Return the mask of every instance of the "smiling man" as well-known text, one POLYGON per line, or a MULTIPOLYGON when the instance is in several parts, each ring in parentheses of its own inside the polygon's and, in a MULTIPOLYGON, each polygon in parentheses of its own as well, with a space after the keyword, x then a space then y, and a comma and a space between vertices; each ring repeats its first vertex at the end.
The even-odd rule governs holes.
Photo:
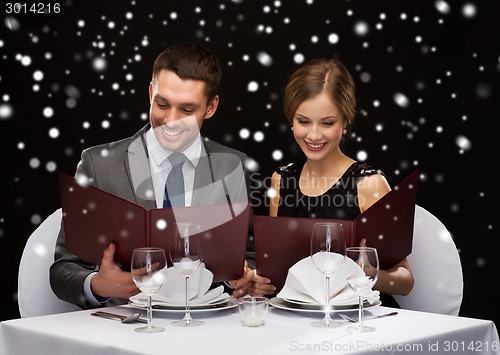
MULTIPOLYGON (((216 111, 219 103, 218 88, 222 71, 217 58, 205 48, 189 43, 170 45, 155 60, 149 89, 150 111, 150 122, 133 136, 122 140, 89 148, 83 151, 76 173, 78 180, 83 179, 94 186, 147 208, 169 207, 174 198, 181 206, 212 205, 245 201, 248 197, 244 167, 246 158, 245 154, 212 141, 201 139, 200 130, 204 121, 212 117, 216 111), (174 196, 176 192, 168 186, 169 175, 180 164, 182 196, 174 196), (179 164, 174 156, 182 156, 179 164)), ((140 292, 132 281, 131 274, 118 266, 114 260, 115 246, 112 242, 104 252, 100 268, 67 252, 64 228, 60 229, 55 256, 55 261, 50 270, 50 280, 53 291, 61 299, 84 308, 93 308, 102 306, 109 302, 115 304, 126 303, 128 298, 140 292)), ((253 273, 245 264, 242 279, 229 281, 237 297, 246 295, 253 273)))

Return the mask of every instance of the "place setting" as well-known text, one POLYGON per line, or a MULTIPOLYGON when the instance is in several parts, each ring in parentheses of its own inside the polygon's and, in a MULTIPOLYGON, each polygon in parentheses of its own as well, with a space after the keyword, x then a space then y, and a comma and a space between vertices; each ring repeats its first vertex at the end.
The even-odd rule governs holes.
MULTIPOLYGON (((136 284, 142 292, 129 298, 129 305, 134 308, 151 311, 171 313, 184 313, 184 317, 171 323, 175 326, 201 326, 205 322, 193 318, 190 313, 210 312, 223 310, 237 307, 237 300, 224 291, 223 285, 211 289, 214 276, 212 272, 206 268, 203 262, 203 244, 200 237, 196 235, 200 225, 196 223, 176 223, 177 235, 171 242, 168 248, 168 256, 173 266, 169 267, 162 261, 150 266, 158 273, 155 277, 158 286, 155 290, 147 288, 144 282, 138 282, 137 277, 133 276, 136 284)), ((145 268, 142 263, 139 267, 145 268)), ((149 278, 150 283, 153 278, 149 278)))
MULTIPOLYGON (((242 324, 251 327, 264 325, 268 306, 288 311, 318 314, 324 314, 323 319, 312 322, 314 327, 339 327, 348 322, 353 324, 348 329, 357 332, 372 331, 376 329, 365 325, 363 317, 365 311, 381 305, 379 291, 371 289, 378 278, 379 262, 376 248, 356 247, 347 248, 341 223, 316 223, 312 232, 310 246, 310 256, 297 261, 289 270, 283 287, 275 298, 270 299, 247 296, 237 299, 225 292, 223 285, 211 289, 214 276, 212 272, 206 268, 203 262, 202 244, 196 234, 197 223, 178 223, 178 235, 169 246, 167 255, 173 266, 168 267, 164 250, 151 248, 135 250, 132 263, 133 280, 142 292, 129 298, 129 305, 133 308, 147 311, 147 326, 137 331, 152 332, 165 330, 151 325, 152 311, 158 312, 184 314, 183 318, 172 322, 172 325, 188 327, 204 325, 204 321, 194 318, 191 313, 212 312, 238 307, 242 324), (332 319, 332 314, 337 314, 344 322, 332 319)), ((121 322, 131 320, 127 318, 121 322)))
MULTIPOLYGON (((225 292, 223 285, 209 290, 213 277, 212 273, 202 265, 198 272, 194 273, 191 277, 189 289, 189 295, 190 311, 194 313, 210 312, 238 307, 236 299, 225 292)), ((163 313, 180 313, 184 312, 186 308, 184 286, 185 281, 183 275, 176 271, 175 267, 170 267, 164 271, 167 282, 152 297, 152 307, 153 311, 163 313)), ((142 292, 129 298, 129 305, 137 309, 146 310, 147 304, 147 299, 145 294, 142 292)))
POLYGON ((276 308, 289 311, 317 314, 323 314, 325 318, 313 322, 312 326, 323 327, 337 327, 342 326, 346 323, 332 319, 331 314, 336 314, 353 324, 351 331, 366 331, 373 330, 363 324, 363 312, 381 305, 379 291, 371 289, 378 278, 378 258, 376 249, 367 247, 358 247, 346 248, 342 225, 338 223, 319 223, 314 226, 311 238, 310 256, 296 262, 288 271, 284 286, 276 296, 269 301, 270 305, 276 308), (348 316, 342 313, 349 312, 348 316))

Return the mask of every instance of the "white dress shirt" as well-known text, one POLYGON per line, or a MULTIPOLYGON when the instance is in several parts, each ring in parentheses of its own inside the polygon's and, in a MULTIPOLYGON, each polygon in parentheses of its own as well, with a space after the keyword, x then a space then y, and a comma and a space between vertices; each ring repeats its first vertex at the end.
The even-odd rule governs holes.
MULTIPOLYGON (((165 149, 159 144, 152 128, 146 132, 146 141, 148 152, 156 204, 158 208, 163 207, 164 192, 166 180, 172 168, 168 158, 173 152, 165 149)), ((198 133, 198 136, 191 146, 181 152, 187 157, 188 161, 184 163, 182 168, 184 180, 185 202, 185 206, 191 206, 193 191, 195 174, 195 170, 202 152, 202 144, 201 137, 198 133)))

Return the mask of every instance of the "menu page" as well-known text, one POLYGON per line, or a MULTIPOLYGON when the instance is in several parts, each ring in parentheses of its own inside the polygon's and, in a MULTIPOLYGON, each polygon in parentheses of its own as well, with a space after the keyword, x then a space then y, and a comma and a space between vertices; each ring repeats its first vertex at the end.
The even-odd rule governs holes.
POLYGON ((133 249, 138 247, 153 246, 164 248, 168 258, 168 249, 170 241, 178 235, 177 223, 196 222, 198 226, 196 236, 203 238, 204 261, 206 266, 214 275, 214 281, 222 281, 236 279, 242 277, 248 237, 251 206, 245 202, 170 208, 148 209, 90 185, 82 185, 70 175, 59 173, 60 195, 67 248, 69 252, 89 262, 100 265, 103 252, 112 241, 116 244, 115 261, 124 269, 129 270, 133 249))
POLYGON ((412 247, 415 208, 418 180, 418 171, 415 171, 353 221, 317 218, 254 216, 254 234, 257 274, 268 277, 277 288, 277 293, 283 287, 289 268, 298 261, 310 255, 310 238, 315 223, 332 222, 342 222, 347 246, 357 246, 364 237, 367 241, 367 246, 376 247, 378 251, 380 265, 380 269, 386 269, 398 263, 411 253, 412 247))

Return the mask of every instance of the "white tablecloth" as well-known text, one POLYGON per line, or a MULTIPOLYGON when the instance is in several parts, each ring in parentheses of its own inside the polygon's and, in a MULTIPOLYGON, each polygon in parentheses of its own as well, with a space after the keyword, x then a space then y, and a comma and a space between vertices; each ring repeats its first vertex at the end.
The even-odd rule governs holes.
MULTIPOLYGON (((354 334, 347 330, 348 323, 339 328, 325 329, 311 327, 311 321, 321 318, 321 314, 297 313, 270 307, 267 321, 264 327, 250 328, 241 325, 237 308, 207 313, 193 313, 195 317, 203 320, 205 325, 192 328, 173 327, 171 321, 182 318, 182 314, 175 314, 154 312, 153 324, 165 326, 166 332, 151 334, 136 333, 133 328, 143 325, 139 323, 123 324, 117 321, 90 316, 91 310, 11 320, 0 323, 0 355, 71 355, 90 354, 94 355, 125 354, 212 354, 218 346, 221 354, 234 353, 238 355, 251 354, 336 354, 359 353, 392 354, 405 353, 428 354, 460 353, 469 354, 500 354, 500 346, 498 332, 492 321, 403 310, 398 310, 399 315, 367 321, 378 329, 374 332, 354 334)), ((126 307, 109 307, 107 311, 124 314, 133 313, 137 310, 126 307)), ((394 310, 386 307, 372 308, 372 313, 384 313, 394 310)), ((358 314, 351 312, 354 317, 358 314)))

